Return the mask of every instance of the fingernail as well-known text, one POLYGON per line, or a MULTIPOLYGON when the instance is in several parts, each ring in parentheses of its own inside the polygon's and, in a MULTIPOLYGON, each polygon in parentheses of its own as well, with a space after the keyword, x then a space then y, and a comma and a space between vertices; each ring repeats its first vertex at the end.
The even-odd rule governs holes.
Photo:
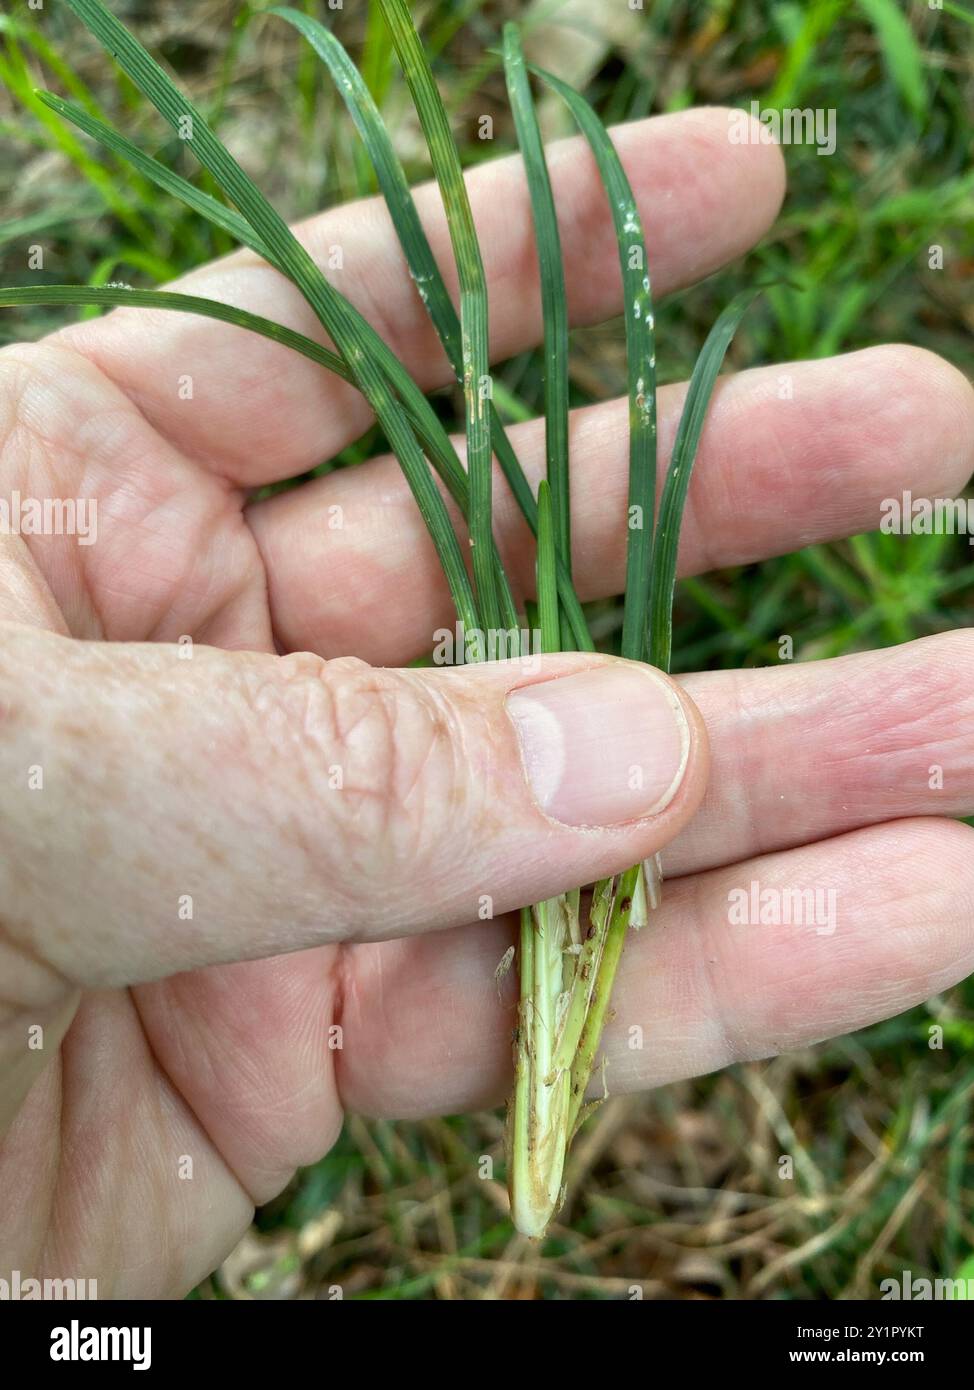
POLYGON ((673 689, 651 668, 622 663, 552 680, 514 691, 508 696, 507 707, 516 728, 528 781, 538 806, 550 817, 571 826, 613 826, 662 811, 674 797, 683 778, 689 754, 690 729, 681 704, 673 689))

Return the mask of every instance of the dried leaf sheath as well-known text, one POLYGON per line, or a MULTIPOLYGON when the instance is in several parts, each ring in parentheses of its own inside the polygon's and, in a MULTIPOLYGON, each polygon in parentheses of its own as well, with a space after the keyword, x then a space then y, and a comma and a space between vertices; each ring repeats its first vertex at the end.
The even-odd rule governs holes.
MULTIPOLYGON (((578 894, 548 900, 522 910, 520 939, 521 985, 515 1055, 515 1091, 509 1119, 509 1159, 512 1214, 519 1232, 540 1237, 560 1202, 563 1169, 570 1136, 570 1068, 555 1066, 558 1039, 574 978, 577 955, 572 949, 578 942, 578 894)), ((560 638, 556 568, 556 539, 550 488, 545 480, 540 484, 537 565, 538 601, 542 651, 557 652, 560 638)))

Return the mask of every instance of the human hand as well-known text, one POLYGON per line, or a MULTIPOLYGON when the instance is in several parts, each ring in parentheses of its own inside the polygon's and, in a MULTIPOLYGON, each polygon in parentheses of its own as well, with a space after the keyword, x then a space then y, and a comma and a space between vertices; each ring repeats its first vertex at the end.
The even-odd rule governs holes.
MULTIPOLYGON (((675 686, 612 659, 578 655, 478 668, 397 671, 453 619, 436 558, 394 459, 380 459, 251 504, 249 489, 302 473, 362 433, 369 411, 355 391, 282 348, 223 325, 173 314, 125 310, 0 354, 0 495, 97 498, 98 543, 48 536, 1 538, 0 821, 3 836, 0 933, 0 1269, 98 1280, 101 1296, 181 1294, 219 1262, 263 1203, 337 1137, 343 1108, 408 1117, 496 1104, 509 1084, 513 981, 498 992, 493 972, 514 936, 509 910, 627 866, 668 844, 663 908, 626 951, 604 1046, 612 1091, 645 1087, 847 1031, 912 1006, 973 968, 971 831, 946 819, 974 806, 970 638, 961 633, 833 662, 686 677, 675 686), (728 891, 751 884, 836 889, 837 929, 729 927, 728 891), (570 767, 529 759, 544 805, 533 796, 505 697, 519 687, 522 736, 546 734, 545 686, 572 721, 570 767), (623 772, 634 762, 648 773, 635 802, 623 772), (932 763, 951 769, 942 791, 929 790, 932 763), (633 1022, 647 1033, 642 1051, 626 1046, 633 1022)), ((724 380, 715 396, 685 517, 681 572, 699 572, 874 527, 884 495, 955 493, 971 472, 972 392, 956 371, 925 352, 899 346, 791 366, 793 400, 777 400, 777 365, 724 380)), ((702 111, 636 123, 615 135, 644 212, 657 295, 692 281, 751 246, 776 215, 784 177, 776 148, 728 144, 726 112, 702 111)), ((335 243, 345 250, 341 285, 428 389, 450 373, 405 271, 382 205, 371 201, 316 217, 300 233, 322 264, 335 243)), ((622 589, 628 408, 618 400, 575 413, 572 440, 577 585, 586 600, 622 589)), ((479 167, 469 180, 491 286, 493 352, 500 360, 537 342, 540 321, 528 204, 517 159, 479 167)), ((604 197, 580 141, 551 151, 574 322, 594 322, 618 311, 618 270, 604 197)), ((291 285, 245 252, 186 277, 186 291, 234 302, 315 336, 316 326, 291 285)), ((530 593, 534 547, 501 481, 495 512, 505 567, 530 593)), ((543 431, 535 422, 509 432, 529 476, 543 473, 543 431)), ((450 256, 435 193, 417 198, 442 265, 450 256)), ((662 459, 673 440, 683 387, 660 395, 662 459)))

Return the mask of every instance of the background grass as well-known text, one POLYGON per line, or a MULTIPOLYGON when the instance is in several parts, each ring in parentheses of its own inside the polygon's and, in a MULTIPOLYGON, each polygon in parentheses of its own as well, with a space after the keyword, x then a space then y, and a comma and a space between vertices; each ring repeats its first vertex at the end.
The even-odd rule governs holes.
MULTIPOLYGON (((909 1267, 917 1277, 974 1273, 974 1166, 971 1107, 974 1090, 974 984, 970 981, 906 1015, 832 1043, 604 1106, 574 1150, 565 1220, 539 1250, 514 1235, 505 1215, 500 1113, 400 1125, 349 1120, 339 1145, 259 1214, 249 1237, 196 1297, 360 1297, 632 1297, 772 1297, 876 1296, 879 1280, 909 1267), (779 1177, 778 1155, 795 1156, 794 1178, 779 1177), (927 1046, 932 1022, 944 1026, 943 1050, 927 1046), (495 1159, 495 1177, 482 1177, 484 1157, 495 1159)), ((547 67, 586 90, 606 120, 619 121, 706 102, 836 108, 841 139, 834 157, 788 148, 790 190, 784 213, 760 249, 717 277, 657 307, 660 381, 685 378, 713 319, 734 292, 769 272, 810 286, 775 289, 747 319, 730 353, 731 365, 820 356, 886 341, 913 341, 940 353, 974 377, 974 173, 971 166, 974 72, 974 5, 838 0, 691 3, 645 0, 644 10, 563 0, 526 4, 460 0, 416 6, 467 165, 515 147, 498 52, 503 21, 519 18, 547 67), (943 245, 946 270, 928 269, 928 247, 943 245), (476 138, 480 115, 493 117, 494 140, 476 138)), ((47 86, 91 106, 177 170, 209 185, 64 10, 49 1, 41 12, 16 5, 0 18, 0 252, 4 284, 39 283, 26 264, 29 245, 42 243, 51 282, 156 284, 230 247, 226 239, 98 154, 33 100, 33 86, 47 86)), ((777 662, 779 636, 792 635, 797 660, 834 655, 971 623, 972 556, 965 538, 867 536, 680 584, 675 627, 675 670, 777 662)), ((230 0, 116 0, 114 8, 171 66, 248 171, 289 218, 374 190, 371 172, 323 70, 290 29, 230 0)), ((429 176, 418 129, 375 6, 363 2, 335 12, 312 4, 357 57, 415 179, 429 176)), ((625 393, 622 321, 572 334, 572 404, 625 393)), ((532 351, 500 368, 497 404, 510 419, 541 413, 540 355, 532 351)), ((0 315, 0 338, 34 336, 65 321, 65 310, 0 315)), ((601 639, 618 643, 622 608, 609 602, 595 609, 601 639)), ((547 136, 569 132, 556 103, 541 106, 547 136)), ((351 462, 382 446, 374 431, 337 461, 351 462)))

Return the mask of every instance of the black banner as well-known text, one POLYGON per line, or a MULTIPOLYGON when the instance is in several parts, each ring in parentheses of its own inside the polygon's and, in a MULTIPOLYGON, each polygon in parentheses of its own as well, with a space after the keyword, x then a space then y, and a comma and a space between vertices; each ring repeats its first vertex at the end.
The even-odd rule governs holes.
POLYGON ((0 1321, 7 1359, 23 1374, 48 1367, 68 1378, 83 1370, 139 1375, 181 1372, 276 1372, 299 1356, 327 1376, 334 1367, 363 1355, 371 1379, 388 1356, 390 1369, 401 1371, 407 1358, 420 1378, 439 1374, 432 1337, 453 1337, 466 1326, 477 1340, 511 1331, 517 1338, 519 1379, 523 1378, 526 1332, 534 1326, 544 1331, 534 1363, 548 1374, 562 1363, 576 1375, 588 1358, 632 1359, 649 1370, 677 1362, 688 1370, 745 1373, 752 1369, 785 1371, 793 1367, 858 1365, 945 1371, 964 1354, 972 1324, 964 1301, 822 1302, 588 1301, 573 1313, 568 1300, 531 1308, 520 1302, 510 1311, 444 1302, 400 1303, 397 1311, 371 1300, 338 1299, 316 1302, 41 1303, 0 1304, 0 1321), (549 1336, 564 1316, 564 1335, 549 1336), (382 1339, 368 1336, 381 1327, 382 1339), (414 1361, 420 1348, 425 1364, 414 1361))

